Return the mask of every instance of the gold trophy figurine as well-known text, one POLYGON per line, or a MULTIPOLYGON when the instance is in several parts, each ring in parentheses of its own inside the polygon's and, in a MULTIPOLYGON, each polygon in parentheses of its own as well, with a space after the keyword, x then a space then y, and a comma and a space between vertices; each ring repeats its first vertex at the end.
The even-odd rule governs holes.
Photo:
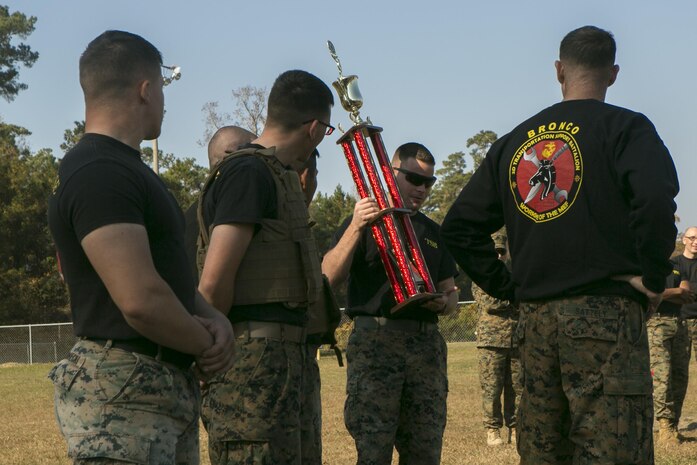
POLYGON ((361 124, 363 121, 359 114, 359 109, 362 107, 363 99, 357 83, 358 77, 355 75, 343 76, 341 63, 335 50, 334 46, 331 41, 327 41, 327 45, 330 53, 336 64, 339 72, 339 76, 338 80, 333 82, 333 86, 339 95, 342 106, 346 111, 350 113, 350 119, 356 124, 361 124))

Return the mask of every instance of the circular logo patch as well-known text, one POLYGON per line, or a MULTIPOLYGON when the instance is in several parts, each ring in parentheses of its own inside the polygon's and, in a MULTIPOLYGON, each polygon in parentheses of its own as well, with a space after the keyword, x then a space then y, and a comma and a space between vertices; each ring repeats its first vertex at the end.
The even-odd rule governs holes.
POLYGON ((581 153, 573 136, 566 132, 556 132, 550 131, 532 137, 519 147, 511 161, 509 172, 509 183, 519 211, 536 223, 549 221, 559 217, 571 208, 578 193, 582 181, 583 167, 581 153))

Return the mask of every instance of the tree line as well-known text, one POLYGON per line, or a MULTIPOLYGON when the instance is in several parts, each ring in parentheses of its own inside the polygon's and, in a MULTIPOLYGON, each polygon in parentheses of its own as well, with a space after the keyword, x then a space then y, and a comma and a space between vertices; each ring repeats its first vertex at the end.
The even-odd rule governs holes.
MULTIPOLYGON (((0 325, 69 321, 68 294, 58 272, 56 254, 47 225, 47 199, 57 185, 57 174, 60 160, 51 149, 44 148, 31 153, 26 142, 31 130, 4 121, 0 114, 0 325)), ((465 151, 457 151, 444 158, 435 173, 438 179, 422 210, 439 224, 460 191, 483 160, 492 143, 498 138, 492 130, 482 130, 465 140, 465 151), (472 167, 466 162, 471 159, 472 167)), ((27 85, 19 80, 20 67, 30 68, 40 55, 23 42, 34 30, 37 19, 18 12, 10 12, 7 6, 0 5, 0 96, 10 104, 19 92, 27 89, 27 85)), ((205 130, 197 144, 205 148, 212 134, 223 125, 235 124, 258 134, 265 124, 267 89, 248 85, 231 91, 232 106, 213 101, 205 103, 201 108, 205 130), (231 107, 230 113, 223 111, 222 107, 231 107)), ((197 164, 194 158, 159 152, 159 174, 184 211, 196 200, 209 170, 197 164)), ((310 208, 310 215, 315 223, 313 230, 321 252, 328 250, 338 227, 352 212, 357 198, 339 184, 332 193, 317 193, 310 208)), ((85 130, 84 121, 75 121, 73 127, 65 129, 60 149, 64 154, 79 141, 85 130)), ((470 299, 470 280, 461 273, 456 282, 461 290, 460 299, 470 299)), ((152 167, 153 153, 151 147, 144 147, 141 154, 144 162, 152 167)), ((339 291, 339 302, 345 304, 345 289, 339 291)), ((676 253, 681 253, 682 243, 678 239, 676 253)))
MULTIPOLYGON (((4 121, 0 117, 0 325, 69 321, 68 294, 59 274, 55 251, 47 224, 47 201, 57 184, 57 175, 60 158, 80 140, 85 130, 84 121, 75 121, 73 126, 64 131, 60 157, 45 147, 33 153, 26 143, 31 134, 30 130, 4 121)), ((20 69, 31 67, 39 57, 39 53, 23 42, 34 30, 37 19, 18 12, 10 12, 7 6, 0 5, 0 94, 8 103, 29 86, 19 81, 20 69)), ((232 105, 230 113, 222 111, 219 102, 208 102, 201 107, 205 129, 199 145, 204 147, 212 134, 223 125, 236 124, 259 134, 265 122, 267 92, 265 88, 245 86, 231 91, 232 105)), ((159 151, 159 174, 183 210, 196 200, 209 170, 196 163, 195 159, 159 151)), ((329 248, 338 225, 352 213, 356 197, 340 185, 331 193, 318 193, 309 210, 315 225, 313 230, 321 251, 329 248)), ((423 210, 440 223, 448 208, 471 175, 467 168, 465 152, 457 152, 448 156, 435 174, 440 178, 423 210)), ((496 136, 492 131, 481 131, 466 142, 476 168, 496 136)), ((153 150, 146 146, 142 151, 143 162, 152 165, 153 150)))

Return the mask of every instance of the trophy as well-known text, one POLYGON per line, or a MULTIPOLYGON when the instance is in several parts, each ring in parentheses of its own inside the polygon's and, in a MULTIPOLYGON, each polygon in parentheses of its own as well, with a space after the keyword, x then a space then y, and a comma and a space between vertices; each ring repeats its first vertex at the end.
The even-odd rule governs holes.
POLYGON ((438 297, 423 256, 410 219, 411 210, 404 206, 388 156, 381 137, 382 128, 373 125, 369 118, 364 122, 358 113, 364 102, 359 89, 356 75, 344 76, 341 64, 332 42, 328 41, 327 46, 338 68, 339 78, 332 84, 339 96, 342 106, 350 115, 353 126, 338 139, 337 144, 341 145, 359 195, 362 199, 373 195, 381 211, 370 227, 397 304, 390 311, 395 313, 409 306, 438 297), (376 164, 369 145, 371 145, 376 155, 379 168, 376 164))

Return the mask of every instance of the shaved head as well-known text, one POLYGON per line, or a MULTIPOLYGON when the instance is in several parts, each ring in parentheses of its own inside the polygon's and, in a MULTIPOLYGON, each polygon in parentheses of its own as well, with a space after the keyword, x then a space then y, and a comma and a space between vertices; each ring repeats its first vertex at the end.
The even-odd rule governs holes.
POLYGON ((208 151, 209 164, 211 168, 218 164, 227 153, 235 151, 242 145, 249 143, 258 137, 253 133, 243 128, 236 126, 226 126, 217 130, 209 142, 208 151))

